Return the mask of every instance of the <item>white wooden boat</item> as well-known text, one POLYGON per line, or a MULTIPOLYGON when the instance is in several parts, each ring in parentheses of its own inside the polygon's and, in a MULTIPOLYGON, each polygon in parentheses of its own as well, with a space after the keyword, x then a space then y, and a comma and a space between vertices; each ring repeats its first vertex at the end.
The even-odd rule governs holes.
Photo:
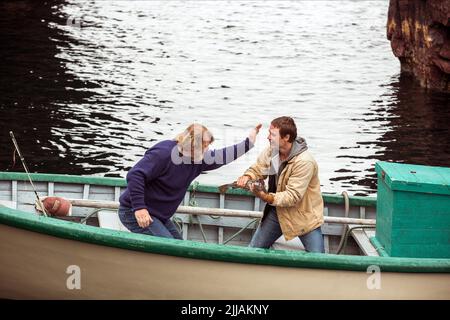
POLYGON ((25 173, 0 172, 0 179, 0 280, 0 298, 17 299, 217 299, 450 299, 450 259, 412 258, 391 258, 377 245, 373 229, 354 229, 349 235, 343 254, 336 254, 346 224, 342 223, 343 217, 354 226, 363 223, 370 225, 376 214, 376 199, 368 197, 350 197, 347 211, 343 195, 324 195, 326 221, 322 229, 325 236, 326 254, 308 253, 302 250, 300 242, 278 240, 273 249, 255 249, 246 247, 257 225, 263 205, 258 198, 242 190, 230 190, 225 194, 219 194, 217 186, 192 185, 175 219, 186 241, 161 238, 127 232, 118 221, 116 212, 113 208, 126 185, 125 179, 45 174, 31 174, 32 178, 40 196, 59 196, 70 199, 75 199, 71 217, 55 218, 36 214, 34 192, 25 173), (211 209, 194 209, 187 207, 193 204, 197 207, 211 209), (225 216, 229 212, 244 216, 225 216), (102 210, 96 207, 111 207, 102 210))

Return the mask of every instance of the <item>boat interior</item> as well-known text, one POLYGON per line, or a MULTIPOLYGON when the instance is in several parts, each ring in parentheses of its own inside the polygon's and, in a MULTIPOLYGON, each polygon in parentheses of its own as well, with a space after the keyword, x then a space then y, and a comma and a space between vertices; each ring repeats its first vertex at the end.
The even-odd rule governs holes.
MULTIPOLYGON (((101 203, 117 202, 124 187, 118 186, 38 181, 34 183, 38 193, 41 197, 50 196, 57 196, 69 199, 82 199, 96 203, 90 207, 89 203, 82 206, 73 205, 69 216, 54 216, 54 218, 85 224, 97 227, 129 232, 127 228, 120 222, 115 208, 102 208, 101 203)), ((174 215, 173 220, 185 240, 227 245, 247 246, 261 221, 260 217, 232 216, 225 216, 213 213, 191 214, 179 212, 174 215)), ((379 254, 369 239, 375 235, 375 226, 355 223, 331 222, 326 220, 322 227, 326 253, 331 254, 361 255, 378 256, 379 254)), ((205 208, 233 210, 244 213, 261 212, 266 204, 244 190, 231 190, 224 194, 219 192, 217 187, 196 185, 194 184, 186 194, 182 205, 197 208, 205 208)), ((323 194, 325 202, 324 213, 325 218, 332 217, 360 219, 375 219, 376 207, 376 202, 374 198, 350 197, 343 195, 323 194)), ((28 181, 8 181, 2 180, 0 184, 0 204, 19 210, 41 214, 37 209, 36 198, 33 189, 28 181)), ((298 237, 287 242, 282 235, 273 245, 271 249, 284 250, 304 250, 303 245, 298 237)))

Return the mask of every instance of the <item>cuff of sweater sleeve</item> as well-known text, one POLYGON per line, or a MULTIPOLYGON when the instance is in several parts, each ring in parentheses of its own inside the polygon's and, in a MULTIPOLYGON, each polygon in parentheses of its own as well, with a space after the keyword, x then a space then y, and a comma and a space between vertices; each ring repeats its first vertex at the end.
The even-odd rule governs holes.
POLYGON ((147 209, 147 207, 145 206, 137 206, 132 208, 133 212, 137 212, 135 211, 142 209, 147 209))
POLYGON ((251 142, 250 138, 248 136, 245 141, 247 148, 248 146, 247 150, 249 150, 253 148, 255 144, 251 142))

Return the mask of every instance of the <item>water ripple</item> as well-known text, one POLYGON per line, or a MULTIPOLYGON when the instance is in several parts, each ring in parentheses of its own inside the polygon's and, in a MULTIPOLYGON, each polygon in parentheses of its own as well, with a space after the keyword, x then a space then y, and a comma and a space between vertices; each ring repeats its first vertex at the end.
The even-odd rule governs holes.
POLYGON ((237 142, 258 122, 266 124, 254 150, 231 165, 201 176, 200 182, 219 184, 232 181, 248 167, 266 144, 266 129, 271 119, 281 115, 290 115, 297 121, 300 134, 305 137, 319 164, 323 192, 341 192, 344 188, 354 194, 364 195, 376 192, 374 164, 378 159, 435 165, 448 165, 450 145, 448 96, 422 90, 409 79, 398 76, 399 63, 393 55, 385 34, 388 1, 166 1, 114 1, 80 2, 72 0, 38 6, 31 1, 11 2, 0 11, 0 25, 5 35, 2 45, 0 116, 2 127, 1 144, 8 147, 0 156, 1 170, 21 170, 11 167, 11 146, 7 131, 15 130, 33 171, 46 172, 123 176, 145 150, 159 140, 171 138, 193 121, 202 122, 214 131, 216 138, 215 147, 237 142), (81 29, 66 25, 67 17, 83 17, 81 29))

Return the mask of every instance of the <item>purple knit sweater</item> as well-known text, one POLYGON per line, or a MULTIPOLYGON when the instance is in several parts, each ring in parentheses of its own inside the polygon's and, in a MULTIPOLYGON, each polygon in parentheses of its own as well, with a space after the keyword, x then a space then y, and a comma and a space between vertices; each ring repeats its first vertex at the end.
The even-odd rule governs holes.
POLYGON ((139 209, 146 208, 149 212, 151 216, 154 216, 163 221, 167 221, 173 215, 183 199, 188 188, 192 181, 202 172, 216 169, 231 162, 247 152, 253 147, 253 146, 247 137, 245 140, 238 144, 221 149, 207 151, 203 160, 198 163, 194 163, 188 158, 179 156, 176 141, 172 140, 161 141, 146 151, 144 157, 127 173, 127 188, 120 198, 120 205, 124 207, 132 208, 133 212, 139 209))

